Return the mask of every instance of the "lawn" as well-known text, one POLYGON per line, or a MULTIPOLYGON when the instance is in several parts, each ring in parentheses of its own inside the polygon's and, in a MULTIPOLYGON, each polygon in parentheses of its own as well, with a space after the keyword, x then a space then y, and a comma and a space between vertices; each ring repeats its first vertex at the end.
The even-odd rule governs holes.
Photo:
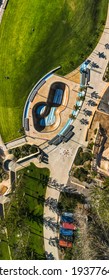
POLYGON ((71 71, 83 61, 95 46, 103 29, 106 17, 108 0, 86 0, 54 0, 50 1, 42 0, 29 0, 29 4, 27 0, 9 0, 0 28, 0 108, 0 132, 5 142, 20 136, 21 135, 20 130, 22 126, 22 114, 25 101, 31 89, 38 79, 47 72, 60 64, 62 67, 60 74, 66 74, 71 71))
POLYGON ((32 162, 29 167, 25 168, 17 173, 18 178, 16 190, 12 197, 11 204, 6 206, 6 223, 8 232, 9 240, 9 244, 11 251, 12 259, 45 259, 44 247, 43 228, 43 210, 44 200, 46 189, 47 184, 49 176, 49 170, 46 168, 41 169, 36 167, 32 162))

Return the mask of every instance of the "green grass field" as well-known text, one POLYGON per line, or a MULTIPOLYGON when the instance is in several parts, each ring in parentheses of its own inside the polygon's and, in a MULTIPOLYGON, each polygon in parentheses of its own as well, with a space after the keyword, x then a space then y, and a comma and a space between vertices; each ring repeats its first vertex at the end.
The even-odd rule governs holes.
POLYGON ((108 0, 60 0, 54 0, 50 1, 42 0, 41 1, 37 0, 9 0, 0 28, 0 108, 0 132, 5 142, 20 136, 19 130, 22 125, 22 114, 25 101, 31 89, 38 79, 48 71, 59 65, 63 66, 60 72, 63 75, 71 71, 83 61, 91 51, 96 44, 100 34, 101 34, 106 17, 108 0))
POLYGON ((17 173, 18 177, 19 177, 16 190, 12 197, 10 205, 6 205, 5 211, 6 215, 6 224, 8 232, 10 250, 11 250, 12 259, 45 259, 44 245, 43 230, 43 208, 46 189, 50 173, 48 169, 46 168, 41 169, 36 167, 32 162, 29 167, 25 168, 17 173))

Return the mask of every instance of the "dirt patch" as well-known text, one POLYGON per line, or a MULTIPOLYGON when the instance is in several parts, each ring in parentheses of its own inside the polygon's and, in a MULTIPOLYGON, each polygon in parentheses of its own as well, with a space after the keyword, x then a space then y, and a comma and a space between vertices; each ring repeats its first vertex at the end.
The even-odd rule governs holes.
POLYGON ((1 187, 0 188, 0 195, 6 194, 4 193, 6 192, 8 188, 9 187, 3 186, 1 187))

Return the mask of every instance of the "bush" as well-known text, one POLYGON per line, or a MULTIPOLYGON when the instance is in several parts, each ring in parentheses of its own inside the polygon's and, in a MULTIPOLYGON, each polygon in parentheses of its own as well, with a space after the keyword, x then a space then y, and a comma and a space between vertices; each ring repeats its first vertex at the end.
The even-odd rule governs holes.
POLYGON ((81 147, 80 147, 77 152, 74 162, 75 166, 76 164, 77 166, 82 164, 82 153, 83 151, 81 147))
POLYGON ((92 179, 89 175, 87 178, 87 183, 90 184, 92 183, 92 179))
POLYGON ((88 171, 86 170, 82 167, 81 168, 77 168, 74 173, 74 177, 75 177, 82 182, 87 180, 88 171))
POLYGON ((85 162, 89 160, 92 160, 92 153, 90 152, 83 152, 83 149, 80 147, 77 152, 77 154, 74 161, 74 164, 78 166, 79 165, 83 165, 84 163, 85 162))
POLYGON ((91 150, 93 149, 94 143, 92 142, 88 144, 87 148, 91 150))
POLYGON ((4 172, 4 170, 0 165, 0 182, 4 181, 2 180, 7 180, 8 178, 8 174, 7 174, 5 170, 4 172))
POLYGON ((14 156, 16 159, 17 160, 24 157, 28 156, 37 152, 38 150, 37 146, 36 145, 32 145, 26 144, 25 145, 15 148, 11 150, 9 150, 9 153, 14 155, 14 156))

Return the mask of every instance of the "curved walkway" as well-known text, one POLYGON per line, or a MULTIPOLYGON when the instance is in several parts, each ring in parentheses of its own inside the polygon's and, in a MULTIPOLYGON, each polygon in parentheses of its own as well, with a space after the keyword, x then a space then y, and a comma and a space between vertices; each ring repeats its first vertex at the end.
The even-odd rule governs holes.
MULTIPOLYGON (((109 59, 109 50, 105 48, 105 44, 109 43, 109 5, 108 7, 108 11, 106 24, 102 35, 99 42, 96 47, 88 58, 90 61, 91 71, 91 75, 90 86, 93 88, 88 88, 87 91, 86 98, 78 116, 78 119, 75 120, 74 126, 75 126, 74 130, 75 134, 71 140, 67 143, 58 145, 60 146, 55 148, 48 147, 44 150, 49 156, 49 163, 48 167, 51 172, 51 177, 57 181, 50 186, 47 187, 46 197, 46 201, 48 201, 48 206, 47 203, 44 207, 44 217, 52 222, 44 226, 44 242, 47 259, 53 258, 57 260, 59 259, 57 246, 51 245, 50 240, 55 240, 57 237, 56 227, 58 219, 56 204, 57 204, 60 192, 59 185, 66 185, 68 180, 68 174, 74 160, 78 147, 81 145, 87 146, 87 143, 85 141, 85 136, 88 128, 88 124, 84 125, 80 122, 82 114, 84 114, 84 109, 89 109, 88 100, 90 100, 92 91, 96 91, 100 95, 103 91, 106 86, 106 84, 102 79, 105 70, 109 59), (103 51, 106 56, 106 60, 98 55, 99 51, 101 54, 103 51), (96 63, 100 68, 94 68, 94 63, 96 63), (49 202, 52 201, 52 204, 49 202)), ((97 106, 94 106, 92 112, 92 117, 97 106)), ((89 122, 91 117, 87 116, 85 117, 89 122)))

